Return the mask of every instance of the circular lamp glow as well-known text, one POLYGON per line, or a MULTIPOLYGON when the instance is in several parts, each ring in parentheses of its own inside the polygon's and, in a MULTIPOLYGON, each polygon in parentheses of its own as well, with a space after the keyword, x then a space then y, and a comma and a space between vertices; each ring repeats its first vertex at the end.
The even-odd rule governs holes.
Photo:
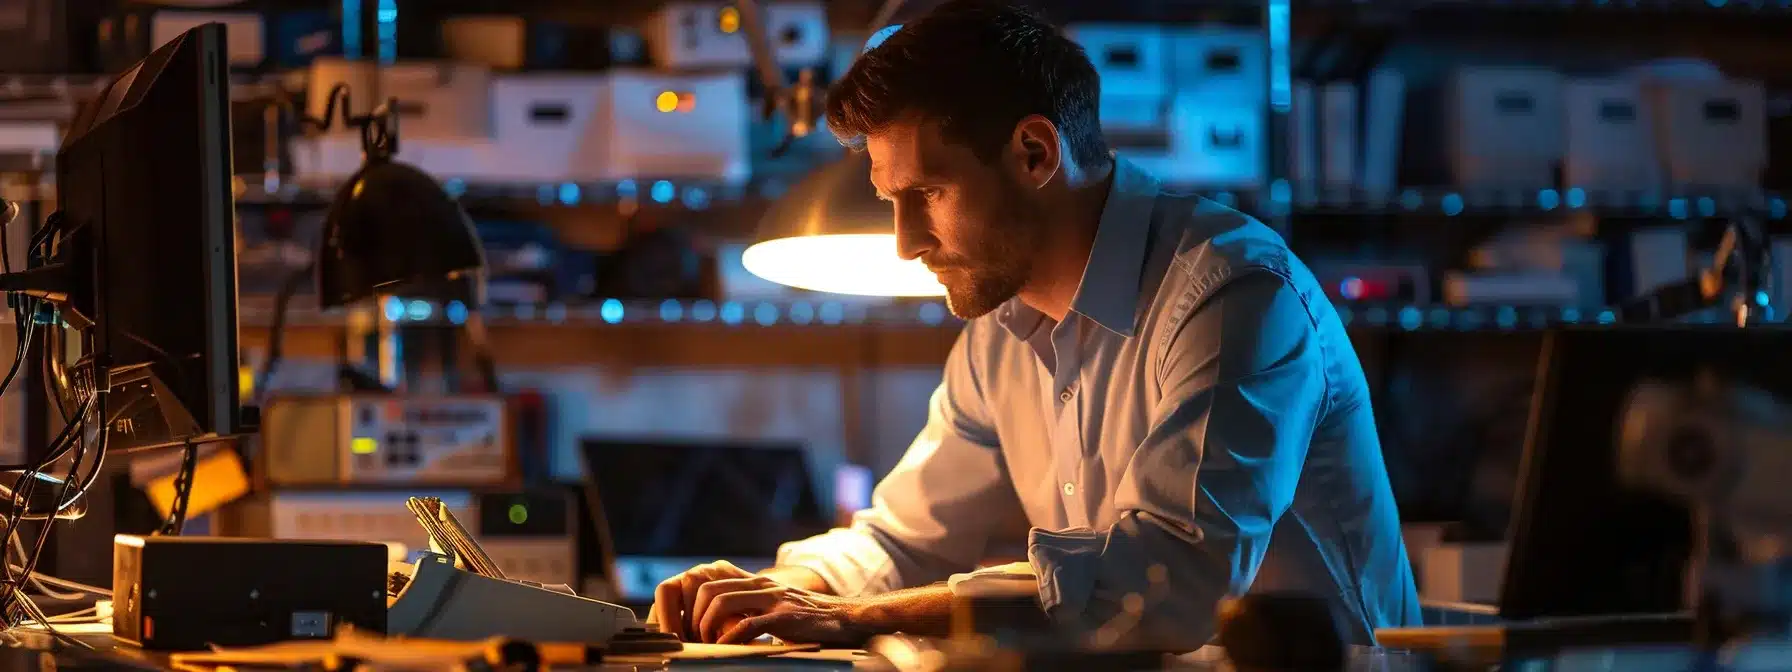
POLYGON ((811 173, 771 206, 760 224, 757 242, 743 253, 742 263, 749 272, 769 281, 806 290, 859 295, 899 297, 944 296, 946 290, 920 261, 903 261, 898 255, 890 205, 877 198, 869 180, 869 159, 861 153, 854 152, 811 173))

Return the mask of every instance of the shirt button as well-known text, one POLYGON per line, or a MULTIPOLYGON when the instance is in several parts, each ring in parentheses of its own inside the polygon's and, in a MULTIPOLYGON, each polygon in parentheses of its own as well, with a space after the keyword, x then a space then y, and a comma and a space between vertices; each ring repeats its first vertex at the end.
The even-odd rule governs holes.
POLYGON ((1069 389, 1065 389, 1065 390, 1061 392, 1060 397, 1059 397, 1061 401, 1066 403, 1070 402, 1073 396, 1073 392, 1069 389))
POLYGON ((1065 496, 1074 496, 1076 489, 1074 484, 1066 481, 1062 486, 1062 491, 1065 496))

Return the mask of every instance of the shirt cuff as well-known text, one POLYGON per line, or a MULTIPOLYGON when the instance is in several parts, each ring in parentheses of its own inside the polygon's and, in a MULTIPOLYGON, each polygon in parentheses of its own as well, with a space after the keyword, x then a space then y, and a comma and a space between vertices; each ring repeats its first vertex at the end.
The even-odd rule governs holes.
POLYGON ((1037 592, 1037 575, 1030 562, 1019 562, 983 568, 967 573, 954 574, 948 579, 947 586, 954 596, 965 597, 1008 597, 1029 595, 1037 592))
POLYGON ((810 538, 783 544, 779 547, 776 557, 776 565, 802 567, 816 572, 835 595, 846 597, 887 591, 888 577, 892 569, 892 559, 877 541, 858 529, 831 529, 830 531, 810 538))
POLYGON ((1041 606, 1054 618, 1079 620, 1089 605, 1100 570, 1101 558, 1108 534, 1085 528, 1050 531, 1035 528, 1029 534, 1028 558, 1036 573, 1041 606))

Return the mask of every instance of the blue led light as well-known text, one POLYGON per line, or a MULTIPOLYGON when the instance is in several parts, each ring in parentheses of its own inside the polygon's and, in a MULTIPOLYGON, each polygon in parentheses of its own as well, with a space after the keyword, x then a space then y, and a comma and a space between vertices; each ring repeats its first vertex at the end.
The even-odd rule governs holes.
POLYGON ((1597 315, 1596 320, 1601 324, 1613 324, 1616 320, 1615 312, 1611 310, 1603 310, 1597 315))
POLYGON ((561 204, 566 205, 576 205, 580 202, 581 196, 581 190, 578 184, 572 183, 562 183, 558 189, 558 199, 561 204))
POLYGON ((1560 317, 1562 321, 1568 323, 1578 323, 1581 318, 1580 311, 1576 308, 1571 307, 1562 309, 1560 317))
POLYGON ((651 186, 650 196, 656 202, 664 204, 669 202, 674 198, 676 191, 674 186, 670 181, 661 180, 656 182, 651 186))
POLYGON ((731 325, 736 325, 740 323, 744 317, 744 308, 740 303, 731 301, 722 305, 719 312, 721 320, 725 323, 731 325))
POLYGON ((707 208, 710 204, 710 197, 706 189, 699 187, 689 187, 684 192, 682 196, 682 200, 685 206, 694 210, 702 210, 707 208))
POLYGON ((625 308, 619 300, 611 298, 602 302, 600 309, 600 316, 606 323, 613 324, 617 324, 621 322, 625 316, 625 308))
POLYGON ((938 325, 944 321, 946 313, 945 307, 938 303, 933 302, 929 302, 921 305, 918 310, 918 316, 921 322, 929 326, 938 325))
POLYGON ((536 198, 538 203, 544 206, 553 205, 556 201, 558 196, 557 189, 552 185, 548 185, 544 184, 537 187, 536 192, 536 198))
POLYGON ((638 197, 638 187, 635 181, 626 179, 617 183, 616 187, 617 197, 624 199, 634 199, 638 197))
POLYGON ((1566 191, 1565 198, 1566 205, 1570 208, 1580 208, 1585 207, 1587 200, 1587 195, 1585 190, 1579 187, 1571 187, 1566 191))
POLYGON ((468 307, 462 302, 457 300, 449 303, 445 310, 445 315, 452 325, 461 325, 465 323, 469 315, 468 307))
POLYGON ((1755 302, 1760 306, 1767 306, 1771 303, 1771 298, 1766 290, 1758 290, 1755 295, 1755 302))
POLYGON ((1543 189, 1538 192, 1537 199, 1537 203, 1540 208, 1547 211, 1556 209, 1560 204, 1560 195, 1555 189, 1543 189))
POLYGON ((1270 184, 1269 195, 1270 199, 1273 203, 1284 204, 1291 202, 1292 198, 1292 188, 1290 182, 1285 179, 1276 179, 1270 184))
POLYGON ((1710 197, 1699 197, 1696 202, 1697 210, 1701 217, 1711 217, 1715 216, 1716 210, 1716 205, 1714 199, 1710 197))
POLYGON ((1495 319, 1498 326, 1503 329, 1511 329, 1515 327, 1517 320, 1517 314, 1516 309, 1510 306, 1504 306, 1497 309, 1495 319))
POLYGON ((1407 210, 1416 210, 1423 206, 1423 196, 1417 189, 1408 189, 1403 191, 1400 200, 1403 207, 1407 210))
POLYGON ((1669 201, 1668 205, 1669 215, 1676 219, 1686 219, 1689 214, 1686 200, 1682 198, 1674 198, 1669 201))
POLYGON ((385 316, 388 321, 397 321, 403 319, 405 312, 405 303, 401 298, 395 297, 388 297, 384 304, 383 311, 385 316))
POLYGON ((466 185, 463 180, 456 178, 444 181, 443 186, 445 192, 452 198, 459 198, 466 192, 466 185))
POLYGON ((683 315, 683 309, 681 304, 677 300, 667 299, 660 304, 659 313, 661 320, 667 322, 676 322, 681 320, 683 315))
POLYGON ((1401 309, 1399 313, 1399 323, 1401 327, 1409 331, 1418 329, 1422 323, 1422 316, 1420 310, 1416 307, 1408 306, 1401 309))
POLYGON ((1769 200, 1769 216, 1773 219, 1784 219, 1787 215, 1787 205, 1784 199, 1775 197, 1769 200))
POLYGON ((762 302, 757 304, 754 310, 753 315, 755 322, 762 326, 773 326, 778 320, 779 316, 779 312, 776 306, 770 303, 762 302))
POLYGON ((717 307, 713 302, 706 300, 700 300, 693 303, 690 310, 690 316, 694 321, 703 322, 707 322, 712 320, 716 317, 717 311, 717 307))
POLYGON ((1442 197, 1440 204, 1443 213, 1448 216, 1455 216, 1461 214, 1465 207, 1464 201, 1461 195, 1456 193, 1449 193, 1442 197))
POLYGON ((406 312, 408 318, 412 321, 425 321, 429 319, 433 312, 433 307, 429 302, 419 299, 409 300, 406 312))
POLYGON ((819 310, 819 316, 821 323, 829 325, 839 325, 844 319, 844 308, 842 304, 830 301, 822 303, 819 310))
POLYGON ((564 322, 567 316, 567 310, 564 304, 558 303, 554 303, 547 306, 546 311, 546 317, 550 323, 558 325, 564 322))
POLYGON ((799 301, 792 304, 789 311, 791 321, 800 325, 806 325, 812 322, 814 318, 814 309, 811 303, 804 301, 799 301))

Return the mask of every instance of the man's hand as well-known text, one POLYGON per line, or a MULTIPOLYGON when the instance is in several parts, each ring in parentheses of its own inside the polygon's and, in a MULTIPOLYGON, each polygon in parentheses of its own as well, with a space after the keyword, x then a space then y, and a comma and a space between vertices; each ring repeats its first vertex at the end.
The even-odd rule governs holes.
MULTIPOLYGON (((756 576, 724 560, 698 566, 664 581, 656 588, 655 601, 647 620, 656 623, 661 631, 674 634, 686 641, 715 642, 715 636, 705 637, 702 625, 705 612, 717 597, 737 592, 762 591, 772 587, 790 588, 820 601, 828 599, 826 583, 814 571, 798 567, 777 567, 756 576)), ((755 613, 739 612, 725 617, 724 625, 731 627, 735 621, 755 613)), ((730 598, 730 604, 741 598, 730 598)))

